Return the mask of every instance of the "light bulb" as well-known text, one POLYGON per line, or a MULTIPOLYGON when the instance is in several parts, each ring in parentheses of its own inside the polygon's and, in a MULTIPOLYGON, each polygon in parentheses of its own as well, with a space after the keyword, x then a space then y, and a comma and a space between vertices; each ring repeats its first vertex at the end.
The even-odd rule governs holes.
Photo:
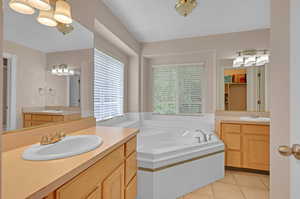
POLYGON ((27 0, 11 0, 9 3, 9 7, 15 11, 22 14, 26 14, 31 15, 29 14, 34 14, 35 11, 34 8, 31 7, 27 0))
POLYGON ((55 14, 54 12, 54 17, 57 21, 62 23, 65 24, 70 24, 72 23, 71 12, 71 6, 66 1, 62 0, 58 0, 56 3, 55 14))
POLYGON ((28 0, 28 3, 33 7, 37 9, 46 11, 51 10, 51 6, 49 0, 28 0))
POLYGON ((38 17, 37 16, 37 21, 42 24, 48 26, 53 27, 57 26, 57 21, 54 19, 53 14, 53 10, 47 11, 43 11, 41 10, 38 17))

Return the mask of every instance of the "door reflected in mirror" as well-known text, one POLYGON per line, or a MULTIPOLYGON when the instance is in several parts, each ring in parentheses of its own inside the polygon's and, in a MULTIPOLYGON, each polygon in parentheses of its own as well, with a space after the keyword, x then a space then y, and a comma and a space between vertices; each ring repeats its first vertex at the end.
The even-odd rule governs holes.
POLYGON ((264 112, 268 112, 268 94, 267 89, 269 73, 268 75, 267 65, 262 66, 256 66, 235 68, 231 67, 220 67, 218 73, 218 105, 217 103, 218 110, 227 111, 243 111, 264 112))

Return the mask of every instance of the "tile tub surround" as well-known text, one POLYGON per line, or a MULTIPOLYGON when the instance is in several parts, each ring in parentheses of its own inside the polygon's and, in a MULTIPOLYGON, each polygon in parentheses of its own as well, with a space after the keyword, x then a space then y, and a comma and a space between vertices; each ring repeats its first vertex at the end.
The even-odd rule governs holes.
POLYGON ((199 189, 178 199, 269 199, 269 176, 267 175, 256 174, 244 172, 226 170, 224 178, 216 182, 199 189))

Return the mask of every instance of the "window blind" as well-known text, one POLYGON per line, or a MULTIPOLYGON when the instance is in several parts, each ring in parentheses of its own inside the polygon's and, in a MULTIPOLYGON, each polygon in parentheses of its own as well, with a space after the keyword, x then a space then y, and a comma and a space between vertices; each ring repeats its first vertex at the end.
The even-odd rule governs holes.
POLYGON ((97 121, 108 119, 118 116, 123 115, 124 88, 124 64, 116 59, 96 49, 94 51, 94 91, 93 95, 94 107, 94 115, 97 121))
POLYGON ((175 66, 153 66, 153 106, 154 112, 162 114, 195 114, 203 112, 203 97, 204 75, 204 67, 197 65, 179 65, 175 66))

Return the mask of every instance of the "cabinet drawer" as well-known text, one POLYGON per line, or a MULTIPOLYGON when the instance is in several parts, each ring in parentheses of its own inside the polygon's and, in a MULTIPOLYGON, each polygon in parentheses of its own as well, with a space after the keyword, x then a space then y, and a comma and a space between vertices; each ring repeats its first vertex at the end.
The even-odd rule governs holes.
POLYGON ((31 126, 36 126, 50 123, 50 122, 36 121, 32 121, 31 124, 31 126))
POLYGON ((239 133, 241 132, 241 128, 240 125, 234 124, 222 124, 222 133, 230 132, 233 133, 239 133))
POLYGON ((30 121, 31 119, 31 114, 24 114, 24 120, 26 121, 30 121))
POLYGON ((125 152, 127 158, 131 153, 132 153, 137 150, 136 149, 137 138, 135 137, 133 138, 127 142, 125 146, 126 146, 126 150, 125 152))
POLYGON ((63 121, 64 121, 64 116, 52 116, 52 121, 56 122, 63 121))
POLYGON ((127 187, 126 186, 125 195, 125 199, 136 199, 137 193, 137 179, 136 175, 127 187))
POLYGON ((33 124, 29 121, 24 121, 24 128, 29 127, 33 126, 31 125, 33 124))
POLYGON ((265 135, 269 135, 269 126, 257 125, 243 125, 242 128, 242 132, 245 134, 254 134, 265 135))
POLYGON ((92 166, 67 183, 57 190, 56 194, 57 198, 55 199, 80 199, 85 198, 98 187, 100 181, 101 182, 123 163, 124 159, 124 146, 122 146, 117 149, 97 162, 92 166))
POLYGON ((136 152, 133 153, 127 158, 125 168, 126 169, 125 176, 125 184, 127 185, 136 174, 137 170, 137 165, 136 152))
POLYGON ((52 116, 48 115, 32 115, 32 120, 35 121, 52 121, 52 116))

